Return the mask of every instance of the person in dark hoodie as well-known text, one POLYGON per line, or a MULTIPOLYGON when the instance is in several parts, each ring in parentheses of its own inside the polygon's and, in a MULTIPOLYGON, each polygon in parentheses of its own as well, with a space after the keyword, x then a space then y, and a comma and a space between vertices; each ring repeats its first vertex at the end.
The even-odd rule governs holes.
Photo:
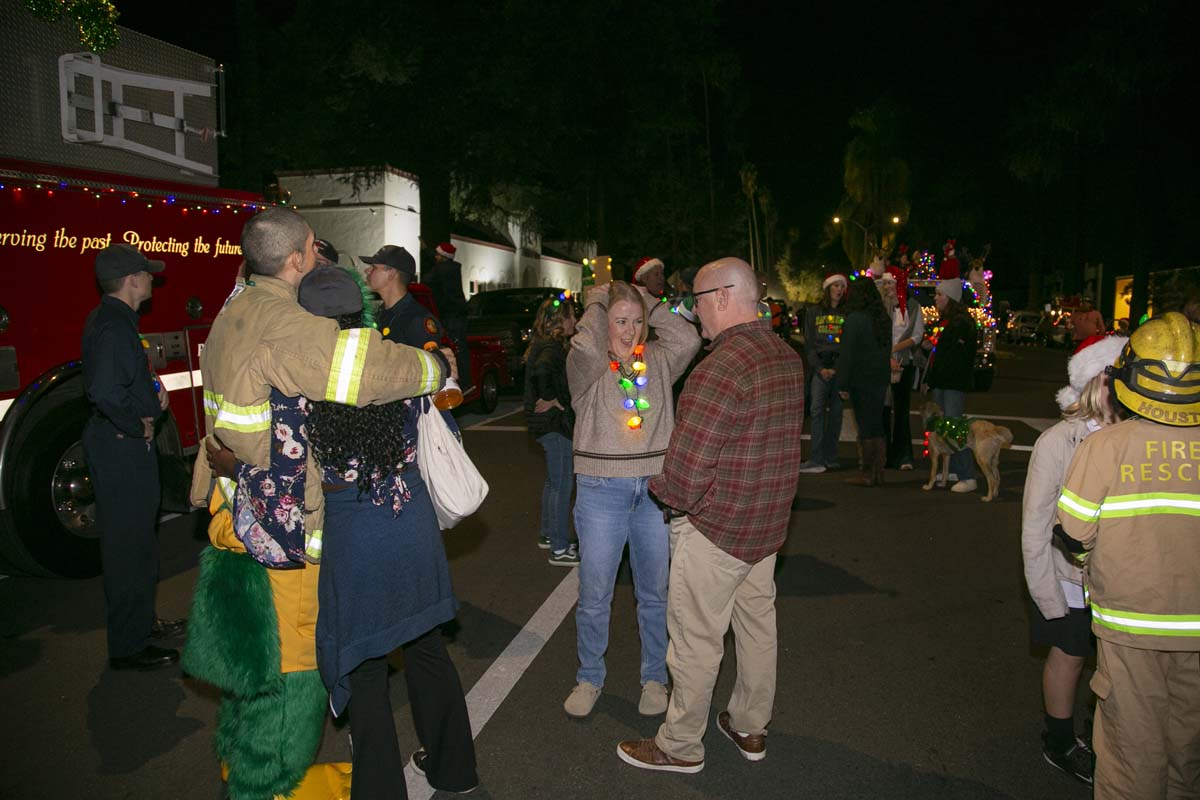
POLYGON ((811 445, 810 456, 799 468, 800 473, 815 474, 837 467, 837 447, 840 436, 842 420, 842 401, 834 386, 837 362, 841 348, 845 311, 842 302, 849 283, 844 275, 835 273, 828 276, 823 283, 823 299, 819 306, 808 309, 805 325, 805 354, 808 372, 811 376, 811 445))
POLYGON ((845 303, 846 317, 836 377, 837 390, 852 403, 861 451, 860 476, 847 479, 848 483, 863 486, 875 486, 883 483, 883 470, 886 454, 883 421, 883 409, 891 374, 890 362, 892 327, 877 288, 871 279, 857 280, 845 303))
MULTIPOLYGON (((974 362, 977 346, 977 326, 962 300, 963 282, 959 277, 938 282, 934 302, 941 316, 932 343, 932 351, 924 383, 933 391, 933 398, 946 418, 964 416, 966 395, 973 387, 974 362)), ((973 455, 968 447, 950 456, 949 470, 959 478, 950 490, 958 493, 973 492, 977 488, 973 455)), ((927 340, 922 346, 929 347, 931 342, 927 340)))
POLYGON ((578 545, 569 541, 571 500, 574 476, 572 446, 574 415, 566 372, 566 356, 576 323, 574 303, 565 295, 544 300, 536 312, 533 337, 525 355, 525 412, 528 429, 545 451, 547 474, 542 493, 539 547, 551 550, 548 560, 551 565, 571 567, 579 564, 578 545))

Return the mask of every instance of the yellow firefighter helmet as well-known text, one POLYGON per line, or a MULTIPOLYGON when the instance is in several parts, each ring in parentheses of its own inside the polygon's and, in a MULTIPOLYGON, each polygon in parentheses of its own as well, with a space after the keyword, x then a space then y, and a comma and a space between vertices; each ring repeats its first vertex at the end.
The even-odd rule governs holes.
POLYGON ((1115 393, 1122 404, 1138 415, 1160 423, 1183 427, 1200 425, 1200 326, 1193 324, 1181 313, 1169 312, 1160 317, 1150 319, 1135 331, 1110 372, 1115 393))

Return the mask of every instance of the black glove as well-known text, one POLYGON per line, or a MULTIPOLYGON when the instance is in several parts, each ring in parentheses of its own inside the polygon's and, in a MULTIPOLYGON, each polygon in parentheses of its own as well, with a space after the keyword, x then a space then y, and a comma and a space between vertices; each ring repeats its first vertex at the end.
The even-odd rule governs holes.
POLYGON ((1086 549, 1082 543, 1070 537, 1059 523, 1055 523, 1052 530, 1054 534, 1064 546, 1068 553, 1075 555, 1086 553, 1086 549))

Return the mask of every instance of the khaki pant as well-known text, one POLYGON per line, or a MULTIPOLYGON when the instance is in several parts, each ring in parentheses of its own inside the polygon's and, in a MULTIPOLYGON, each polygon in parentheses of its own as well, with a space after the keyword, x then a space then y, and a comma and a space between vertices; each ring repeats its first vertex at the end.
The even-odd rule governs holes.
POLYGON ((1145 650, 1098 640, 1097 670, 1090 684, 1098 699, 1094 728, 1094 747, 1097 757, 1094 800, 1179 800, 1200 798, 1200 653, 1145 650))
POLYGON ((666 661, 674 684, 665 720, 655 739, 661 750, 676 758, 697 762, 704 759, 703 737, 707 728, 714 687, 724 652, 723 637, 732 623, 737 656, 737 678, 728 708, 733 729, 745 733, 764 733, 772 713, 776 682, 777 647, 774 574, 775 554, 753 565, 740 561, 715 546, 684 517, 671 522, 672 561, 668 591, 667 625, 669 638, 666 661))

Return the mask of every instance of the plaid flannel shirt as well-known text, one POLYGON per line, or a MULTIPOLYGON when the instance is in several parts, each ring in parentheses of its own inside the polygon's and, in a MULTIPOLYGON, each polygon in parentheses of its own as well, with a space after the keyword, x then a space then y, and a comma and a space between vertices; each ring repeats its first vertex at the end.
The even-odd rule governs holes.
POLYGON ((801 457, 804 387, 802 359, 763 323, 756 321, 731 327, 715 338, 710 353, 691 374, 680 397, 673 431, 662 474, 651 479, 650 488, 661 502, 686 514, 693 525, 721 549, 744 562, 755 563, 781 549, 786 536, 801 457))

